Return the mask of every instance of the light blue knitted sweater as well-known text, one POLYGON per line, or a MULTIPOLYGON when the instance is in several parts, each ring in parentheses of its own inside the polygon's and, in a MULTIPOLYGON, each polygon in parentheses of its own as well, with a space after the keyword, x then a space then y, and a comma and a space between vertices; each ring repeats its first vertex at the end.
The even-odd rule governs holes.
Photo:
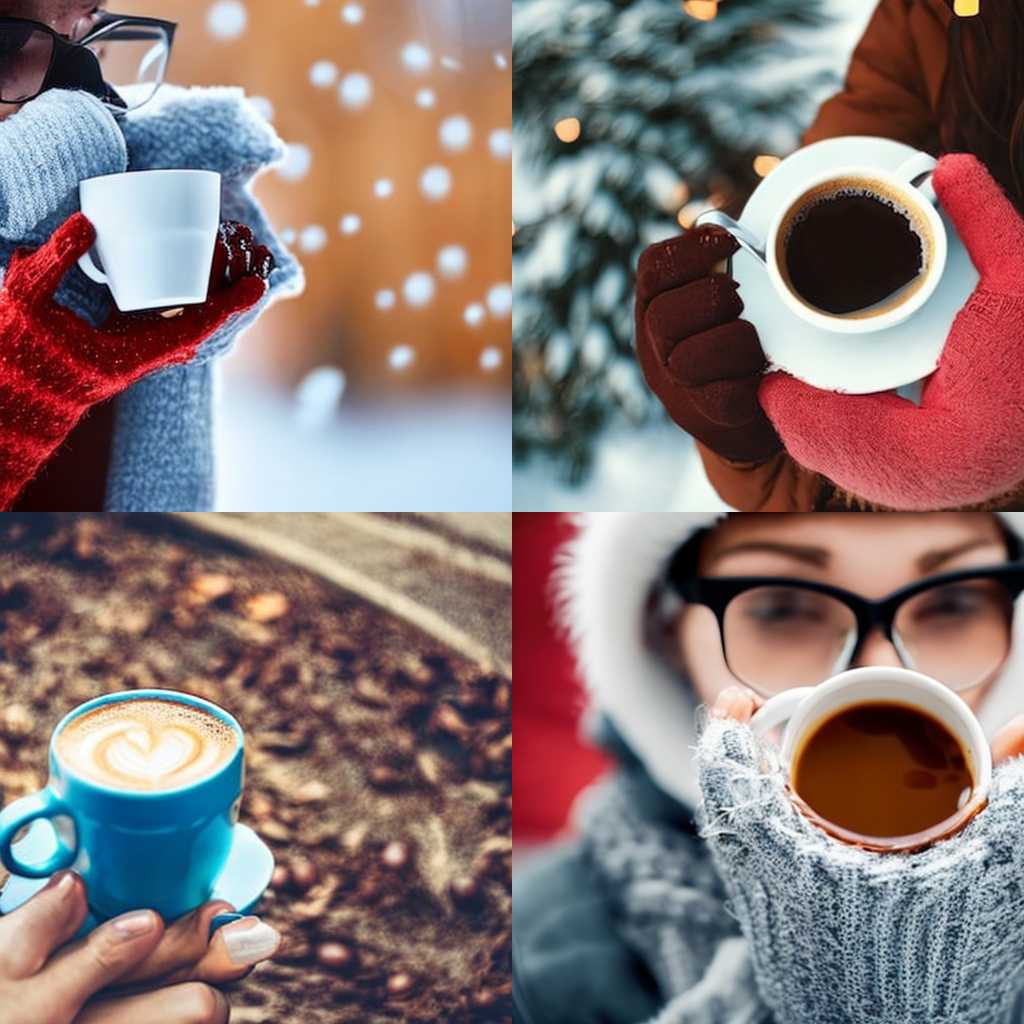
MULTIPOLYGON (((276 299, 301 293, 304 281, 300 266, 276 235, 249 188, 254 176, 283 156, 283 146, 274 131, 236 88, 183 88, 164 85, 152 102, 118 122, 96 98, 84 92, 48 91, 0 124, 0 267, 5 268, 15 247, 41 245, 79 205, 78 184, 85 178, 131 170, 194 168, 218 171, 223 176, 222 217, 247 223, 261 243, 268 245, 277 261, 266 294, 259 304, 231 319, 204 344, 193 363, 162 370, 140 381, 117 399, 114 436, 105 507, 110 511, 162 511, 207 510, 214 506, 212 421, 213 360, 276 299)), ((77 267, 66 276, 56 301, 98 324, 110 310, 110 292, 89 280, 77 267)))

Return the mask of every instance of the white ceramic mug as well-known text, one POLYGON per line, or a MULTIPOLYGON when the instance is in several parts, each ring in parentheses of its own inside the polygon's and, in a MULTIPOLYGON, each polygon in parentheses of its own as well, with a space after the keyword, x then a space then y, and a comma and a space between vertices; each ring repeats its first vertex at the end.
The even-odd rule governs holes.
POLYGON ((218 173, 202 170, 155 170, 107 175, 82 181, 80 187, 81 209, 97 230, 95 249, 103 268, 97 266, 91 250, 80 259, 80 267, 92 280, 108 286, 120 311, 199 304, 206 300, 211 266, 220 218, 221 180, 218 173))
POLYGON ((763 264, 780 299, 793 313, 813 326, 833 332, 855 334, 873 332, 890 327, 908 318, 929 299, 942 276, 947 256, 947 239, 944 225, 934 206, 935 194, 931 187, 930 174, 937 161, 927 153, 917 152, 892 171, 865 166, 832 169, 804 181, 781 203, 764 239, 757 238, 751 230, 717 210, 707 211, 697 218, 695 225, 716 224, 727 229, 742 246, 763 264), (850 314, 830 314, 805 303, 787 284, 779 265, 779 233, 793 207, 799 204, 807 193, 831 182, 850 180, 865 181, 866 190, 870 192, 872 182, 880 183, 903 205, 921 228, 926 249, 927 266, 914 285, 914 290, 893 304, 878 303, 879 311, 865 310, 850 314), (919 186, 912 183, 924 175, 928 176, 919 186))
POLYGON ((803 813, 832 836, 850 844, 878 851, 906 851, 921 848, 957 832, 985 805, 991 782, 992 765, 990 748, 978 720, 962 698, 946 686, 925 675, 902 668, 873 666, 848 670, 818 685, 787 690, 769 699, 751 719, 751 728, 760 736, 777 727, 783 727, 780 749, 782 763, 791 774, 794 760, 801 750, 804 741, 818 726, 844 708, 869 702, 887 701, 903 703, 920 709, 942 723, 957 739, 966 754, 974 786, 968 799, 953 816, 924 831, 907 836, 867 837, 849 831, 818 816, 793 792, 794 802, 803 813))

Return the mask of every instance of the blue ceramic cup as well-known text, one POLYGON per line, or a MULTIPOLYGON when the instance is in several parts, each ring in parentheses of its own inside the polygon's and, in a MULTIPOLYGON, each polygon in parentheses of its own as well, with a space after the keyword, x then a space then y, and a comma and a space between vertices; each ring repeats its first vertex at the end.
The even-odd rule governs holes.
POLYGON ((17 801, 0 812, 0 860, 11 873, 30 878, 43 878, 71 866, 86 880, 90 907, 98 918, 105 919, 136 908, 152 908, 170 921, 206 902, 228 858, 238 817, 244 774, 244 739, 240 725, 230 714, 210 702, 177 691, 139 690, 101 696, 71 711, 56 727, 49 748, 50 779, 45 789, 17 801), (148 791, 112 788, 84 778, 69 767, 57 753, 57 738, 72 719, 113 703, 143 699, 177 702, 203 710, 230 726, 237 736, 237 746, 229 759, 208 775, 174 789, 148 791), (21 863, 11 845, 19 831, 37 819, 53 819, 57 850, 43 863, 21 863))

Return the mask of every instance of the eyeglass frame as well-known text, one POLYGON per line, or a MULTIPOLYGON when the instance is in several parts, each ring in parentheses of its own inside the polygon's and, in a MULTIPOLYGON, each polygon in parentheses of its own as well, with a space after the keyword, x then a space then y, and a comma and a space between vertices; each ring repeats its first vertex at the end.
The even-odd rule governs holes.
POLYGON ((0 99, 0 106, 21 105, 37 98, 47 90, 47 81, 59 59, 81 49, 86 51, 94 61, 101 81, 105 81, 102 72, 102 66, 98 57, 88 46, 120 22, 125 22, 127 28, 132 25, 156 27, 160 28, 167 34, 168 58, 169 62, 178 23, 146 16, 100 12, 99 20, 88 33, 79 40, 73 40, 55 30, 52 26, 30 19, 11 17, 0 17, 0 27, 11 24, 30 26, 51 36, 54 43, 50 59, 39 90, 31 96, 9 101, 0 99))
MULTIPOLYGON (((886 639, 895 649, 903 667, 912 669, 899 636, 893 634, 893 626, 899 610, 905 602, 923 592, 966 580, 989 579, 999 582, 1008 592, 1012 605, 1024 590, 1024 561, 1008 562, 999 565, 960 570, 928 576, 898 589, 879 599, 869 599, 853 592, 830 584, 797 578, 773 576, 697 576, 684 572, 675 558, 666 573, 667 581, 675 592, 688 603, 710 608, 717 621, 723 658, 734 678, 747 683, 732 670, 725 644, 725 614, 728 606, 735 598, 752 589, 771 586, 802 589, 836 599, 853 613, 857 631, 856 640, 847 657, 851 661, 873 628, 880 627, 886 639)), ((961 688, 965 690, 984 683, 1004 665, 1010 649, 986 678, 961 688)))

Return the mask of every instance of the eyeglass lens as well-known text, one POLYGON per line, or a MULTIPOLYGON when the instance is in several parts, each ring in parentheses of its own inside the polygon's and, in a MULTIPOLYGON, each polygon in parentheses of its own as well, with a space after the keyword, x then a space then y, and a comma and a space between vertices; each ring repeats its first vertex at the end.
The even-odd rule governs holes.
MULTIPOLYGON (((734 598, 726 608, 723 623, 723 639, 726 659, 733 675, 763 694, 773 694, 796 686, 813 685, 848 667, 857 642, 857 624, 853 612, 837 598, 800 588, 774 585, 751 588, 734 598)), ((954 689, 965 689, 984 681, 1003 661, 1009 651, 1012 607, 1008 592, 995 580, 969 580, 925 590, 901 605, 893 624, 893 640, 906 666, 934 677, 954 689)))
POLYGON ((0 101, 7 103, 18 103, 27 101, 37 95, 41 89, 52 57, 54 41, 51 35, 28 26, 0 26, 0 101))
POLYGON ((120 27, 116 25, 92 40, 87 44, 100 61, 104 80, 120 89, 130 110, 140 106, 149 100, 163 81, 170 50, 170 42, 165 31, 158 26, 141 26, 132 24, 120 27))

